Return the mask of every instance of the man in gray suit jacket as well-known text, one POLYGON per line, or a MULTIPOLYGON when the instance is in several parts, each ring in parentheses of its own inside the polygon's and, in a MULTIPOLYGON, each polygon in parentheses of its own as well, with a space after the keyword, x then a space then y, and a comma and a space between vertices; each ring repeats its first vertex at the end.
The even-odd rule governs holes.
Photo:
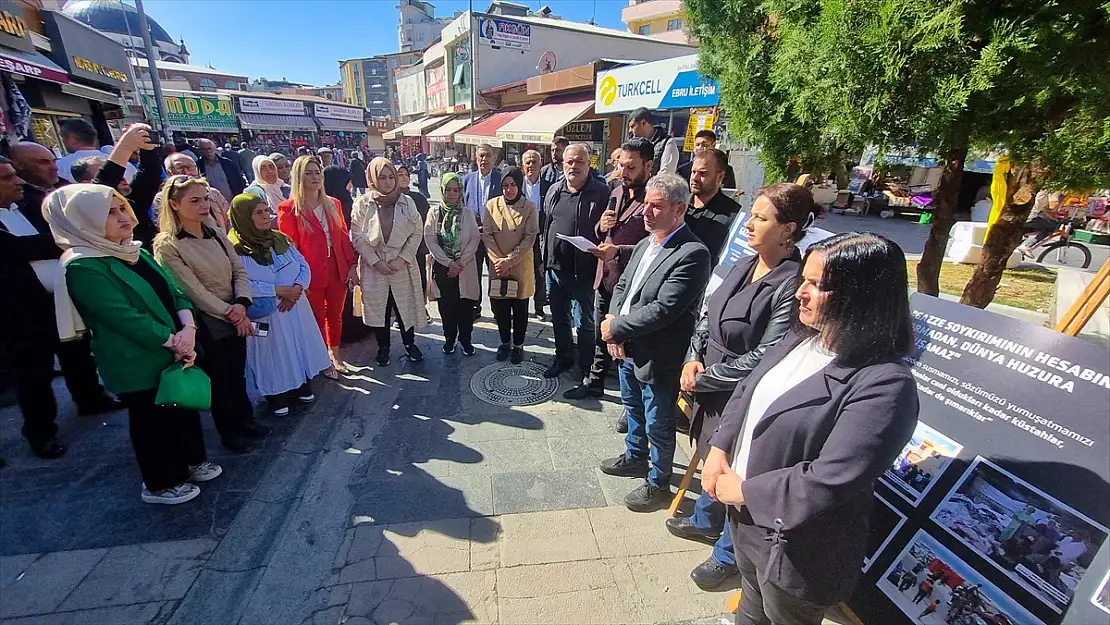
POLYGON ((646 478, 646 482, 625 496, 626 507, 634 511, 649 511, 666 507, 671 500, 670 482, 675 445, 679 375, 696 322, 698 306, 712 270, 709 249, 685 226, 684 219, 690 192, 685 180, 675 174, 661 173, 647 183, 644 204, 644 223, 651 234, 631 249, 605 246, 597 254, 609 260, 622 253, 631 256, 613 292, 609 313, 600 328, 612 357, 624 359, 619 370, 622 400, 628 419, 625 454, 602 462, 600 469, 610 475, 646 478))

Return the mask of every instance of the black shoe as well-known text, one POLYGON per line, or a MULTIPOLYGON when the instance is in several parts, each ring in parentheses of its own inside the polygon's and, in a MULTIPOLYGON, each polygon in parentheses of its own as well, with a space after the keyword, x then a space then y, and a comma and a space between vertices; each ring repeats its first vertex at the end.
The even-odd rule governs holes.
POLYGON ((496 355, 496 360, 500 361, 504 361, 508 359, 510 355, 510 345, 506 343, 501 345, 497 348, 496 355))
POLYGON ((545 321, 547 320, 547 315, 544 311, 544 309, 541 305, 541 307, 537 307, 533 315, 538 319, 545 321))
POLYGON ((570 370, 574 367, 573 361, 567 360, 557 360, 545 370, 544 375, 545 378, 556 378, 564 372, 570 370))
POLYGON ((56 459, 66 454, 67 449, 63 443, 55 437, 52 436, 48 438, 40 441, 29 441, 32 451, 37 457, 47 459, 56 459))
POLYGON ((102 413, 114 411, 122 408, 123 404, 119 399, 107 394, 102 394, 100 397, 91 403, 78 406, 78 416, 90 416, 102 413))
POLYGON ((442 352, 445 354, 453 354, 455 350, 456 345, 455 341, 446 341, 445 342, 442 348, 442 352))
POLYGON ((519 364, 523 362, 524 356, 523 347, 513 347, 510 354, 510 364, 519 364))
POLYGON ((271 428, 265 426, 253 421, 250 421, 243 424, 241 428, 242 435, 247 438, 263 438, 271 433, 271 428))
POLYGON ((243 454, 252 450, 252 446, 250 442, 240 437, 231 437, 227 438, 222 438, 221 443, 225 449, 234 454, 243 454))
POLYGON ((476 353, 473 344, 462 344, 462 353, 466 356, 472 356, 476 353))
POLYGON ((390 365, 390 351, 387 349, 379 349, 376 358, 376 362, 380 367, 384 367, 390 365))
POLYGON ((690 575, 693 582, 701 589, 706 591, 710 591, 720 587, 726 580, 739 573, 735 566, 730 567, 721 564, 711 557, 693 569, 690 575))
POLYGON ((629 457, 626 453, 624 455, 602 461, 599 466, 602 472, 608 475, 627 477, 645 478, 648 474, 649 464, 646 459, 642 460, 629 457))
POLYGON ((706 543, 711 545, 715 543, 720 536, 720 532, 716 532, 699 528, 693 523, 691 517, 671 517, 666 519, 665 523, 668 530, 674 536, 685 539, 706 543))
POLYGON ((665 488, 658 487, 645 480, 643 484, 625 496, 624 503, 628 509, 635 512, 649 512, 668 508, 673 499, 673 494, 669 487, 665 488))
POLYGON ((414 344, 404 345, 405 352, 411 362, 421 362, 424 358, 422 351, 414 344))
POLYGON ((566 391, 563 395, 564 398, 570 400, 579 400, 591 397, 600 397, 604 396, 604 390, 602 386, 597 384, 581 384, 566 391))
POLYGON ((628 426, 627 413, 622 413, 620 417, 617 418, 614 424, 615 429, 617 433, 627 434, 628 430, 628 426))

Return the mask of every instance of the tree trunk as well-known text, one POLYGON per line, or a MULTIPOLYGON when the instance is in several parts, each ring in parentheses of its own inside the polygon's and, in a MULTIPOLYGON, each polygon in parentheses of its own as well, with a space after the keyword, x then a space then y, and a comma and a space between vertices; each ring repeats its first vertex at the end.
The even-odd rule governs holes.
POLYGON ((964 162, 969 148, 964 145, 947 151, 944 170, 940 182, 933 196, 934 207, 932 224, 922 256, 917 268, 917 292, 937 297, 939 293, 939 276, 943 258, 951 228, 955 222, 955 213, 964 171, 964 162))
POLYGON ((1032 167, 1026 164, 1016 164, 1007 176, 1006 203, 998 220, 991 228, 982 251, 981 262, 966 285, 960 303, 984 309, 993 299, 1010 255, 1021 242, 1023 229, 1033 204, 1035 193, 1032 167))

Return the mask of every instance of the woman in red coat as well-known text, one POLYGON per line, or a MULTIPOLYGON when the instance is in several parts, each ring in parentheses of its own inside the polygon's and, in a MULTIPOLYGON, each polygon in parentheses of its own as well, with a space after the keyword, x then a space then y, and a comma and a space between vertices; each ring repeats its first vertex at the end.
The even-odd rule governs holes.
POLYGON ((357 283, 357 255, 351 244, 347 225, 342 214, 339 201, 325 194, 323 168, 318 156, 303 156, 296 159, 292 168, 292 190, 290 198, 278 205, 277 216, 278 229, 289 237, 307 261, 311 272, 311 284, 307 296, 334 365, 323 373, 332 380, 346 370, 338 354, 342 330, 342 314, 347 290, 357 283))

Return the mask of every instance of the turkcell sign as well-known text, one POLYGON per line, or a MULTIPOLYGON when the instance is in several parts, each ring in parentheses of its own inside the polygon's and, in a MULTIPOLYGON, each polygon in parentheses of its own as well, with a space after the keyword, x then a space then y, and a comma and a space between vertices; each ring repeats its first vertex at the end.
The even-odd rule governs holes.
POLYGON ((697 54, 670 59, 618 68, 599 73, 596 81, 595 108, 596 113, 627 112, 642 106, 651 109, 679 109, 718 106, 720 86, 716 81, 701 75, 697 70, 697 54))

